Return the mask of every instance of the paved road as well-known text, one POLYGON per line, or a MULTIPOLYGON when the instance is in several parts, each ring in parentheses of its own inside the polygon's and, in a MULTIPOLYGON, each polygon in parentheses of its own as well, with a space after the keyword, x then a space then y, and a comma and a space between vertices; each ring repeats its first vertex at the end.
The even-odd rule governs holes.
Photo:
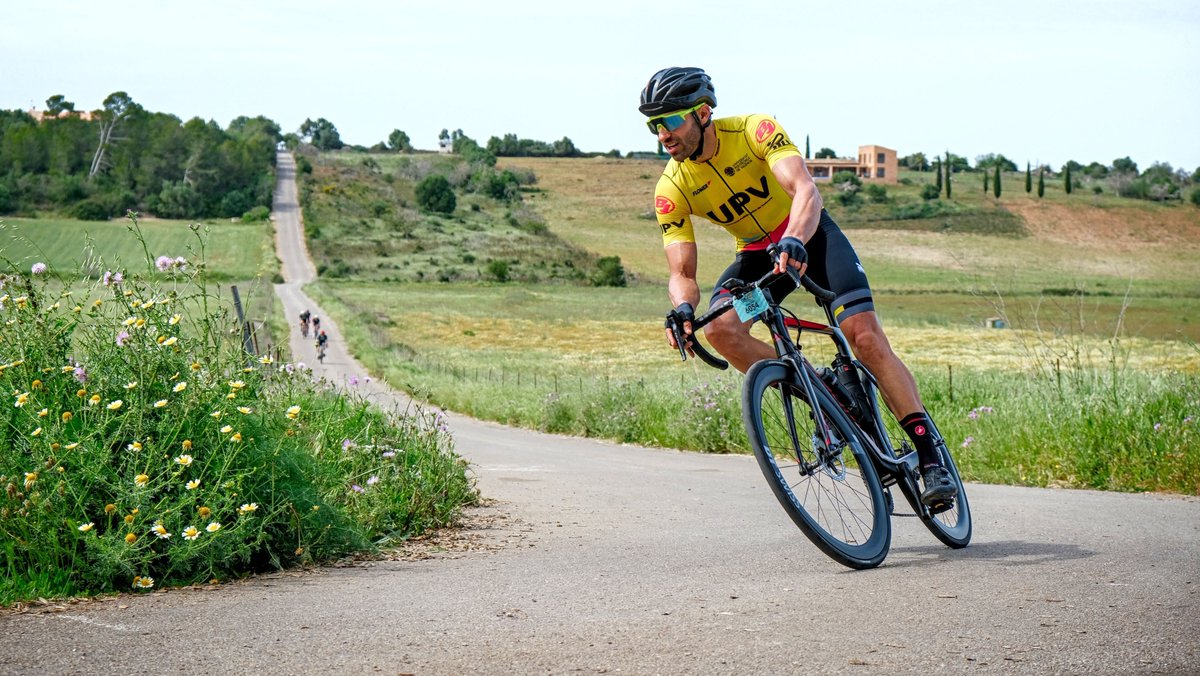
MULTIPOLYGON (((892 553, 880 569, 855 573, 829 561, 802 537, 775 502, 752 458, 675 452, 533 433, 449 415, 459 451, 471 461, 489 505, 472 513, 476 526, 427 553, 364 565, 271 575, 207 590, 176 590, 0 617, 0 673, 543 673, 724 674, 949 672, 1020 673, 1200 673, 1200 499, 969 485, 976 525, 973 545, 957 552, 939 545, 915 519, 897 519, 892 553)), ((278 201, 275 209, 286 283, 276 287, 291 316, 312 305, 299 286, 313 274, 287 251, 302 251, 294 208, 278 201)), ((326 326, 335 337, 324 375, 336 380, 367 375, 340 347, 336 325, 326 326)), ((290 161, 283 159, 277 200, 287 200, 290 161)), ((374 382, 366 384, 383 403, 405 401, 374 382)))

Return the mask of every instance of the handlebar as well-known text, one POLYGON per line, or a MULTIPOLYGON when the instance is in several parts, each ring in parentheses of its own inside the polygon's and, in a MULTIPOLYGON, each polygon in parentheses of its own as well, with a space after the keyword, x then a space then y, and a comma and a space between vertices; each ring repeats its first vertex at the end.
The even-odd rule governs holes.
MULTIPOLYGON (((798 287, 803 288, 816 298, 820 304, 827 305, 837 297, 835 293, 821 286, 806 275, 802 276, 789 265, 784 273, 769 272, 757 281, 748 284, 736 279, 727 280, 724 286, 736 298, 753 288, 763 288, 786 276, 791 277, 798 287)), ((687 341, 678 315, 673 311, 667 314, 667 327, 671 330, 683 361, 687 360, 687 341)), ((721 370, 728 369, 728 362, 713 355, 696 340, 690 340, 690 346, 695 355, 707 364, 721 370)), ((693 334, 731 309, 733 305, 731 301, 710 310, 692 321, 693 334)), ((777 245, 772 244, 767 251, 778 262, 779 252, 777 245)))

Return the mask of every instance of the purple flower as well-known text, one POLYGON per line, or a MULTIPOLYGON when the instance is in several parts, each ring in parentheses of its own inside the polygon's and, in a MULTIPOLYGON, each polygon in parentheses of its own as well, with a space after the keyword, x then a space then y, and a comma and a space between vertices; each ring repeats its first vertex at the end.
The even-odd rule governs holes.
POLYGON ((351 386, 356 386, 359 384, 359 380, 357 376, 353 375, 351 375, 348 381, 351 386))
POLYGON ((1193 418, 1192 416, 1188 416, 1182 421, 1185 425, 1193 422, 1193 418))
POLYGON ((292 363, 288 363, 284 365, 284 369, 289 375, 293 373, 295 369, 295 367, 292 363))
POLYGON ((125 341, 129 338, 129 334, 125 331, 121 331, 116 338, 116 342, 117 346, 123 346, 125 341))
POLYGON ((365 492, 365 489, 358 485, 358 484, 354 484, 350 487, 352 491, 357 493, 361 493, 365 492))
POLYGON ((1161 429, 1162 425, 1162 423, 1156 423, 1153 425, 1153 429, 1156 433, 1157 432, 1161 429))
POLYGON ((343 451, 347 451, 355 446, 354 442, 347 438, 343 440, 342 445, 343 451))
POLYGON ((368 478, 367 482, 366 482, 368 486, 370 486, 378 483, 380 479, 377 475, 373 475, 368 478))
POLYGON ((102 281, 104 286, 119 286, 123 281, 123 275, 121 272, 105 271, 102 281))
POLYGON ((389 450, 382 453, 382 457, 385 458, 392 458, 395 456, 395 452, 391 450, 389 450))
POLYGON ((81 383, 87 383, 88 377, 85 367, 81 364, 76 364, 73 373, 75 378, 81 383))
POLYGON ((966 415, 969 419, 974 420, 978 419, 979 415, 977 410, 975 408, 966 415))
POLYGON ((168 270, 172 265, 173 261, 170 257, 163 255, 165 256, 160 256, 156 259, 155 264, 158 270, 164 272, 168 270))
POLYGON ((38 262, 33 264, 31 271, 33 275, 39 275, 44 273, 47 269, 46 264, 42 262, 38 262))
POLYGON ((974 440, 974 436, 967 436, 961 445, 961 447, 965 448, 969 446, 974 440))

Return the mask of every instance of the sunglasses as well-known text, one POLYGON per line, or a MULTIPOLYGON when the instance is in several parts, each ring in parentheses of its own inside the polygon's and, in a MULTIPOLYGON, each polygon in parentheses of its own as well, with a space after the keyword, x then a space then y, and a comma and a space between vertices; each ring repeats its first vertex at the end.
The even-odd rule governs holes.
POLYGON ((654 118, 647 121, 647 126, 652 134, 657 135, 660 126, 664 128, 669 132, 673 132, 682 126, 686 121, 688 115, 698 110, 706 104, 702 103, 691 108, 675 112, 667 115, 654 118))

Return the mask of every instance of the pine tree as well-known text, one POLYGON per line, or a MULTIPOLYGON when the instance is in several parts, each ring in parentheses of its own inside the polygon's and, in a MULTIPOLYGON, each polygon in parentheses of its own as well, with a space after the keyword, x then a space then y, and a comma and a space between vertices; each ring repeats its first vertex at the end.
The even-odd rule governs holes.
POLYGON ((994 167, 993 192, 995 198, 999 199, 1001 195, 1001 168, 998 162, 994 167))
POLYGON ((811 159, 810 146, 809 137, 810 136, 806 135, 805 146, 805 154, 804 156, 806 160, 811 159))
POLYGON ((1066 194, 1070 194, 1072 190, 1071 165, 1069 161, 1065 167, 1064 178, 1064 186, 1066 194))
POLYGON ((940 158, 937 158, 934 165, 936 177, 936 186, 938 190, 939 195, 941 194, 943 187, 943 180, 942 175, 941 162, 940 158))
POLYGON ((1030 163, 1027 162, 1027 169, 1025 177, 1025 191, 1029 194, 1032 190, 1032 185, 1031 170, 1030 163))
POLYGON ((1044 183, 1044 169, 1039 168, 1039 173, 1037 187, 1037 196, 1041 199, 1044 195, 1045 186, 1044 183))

